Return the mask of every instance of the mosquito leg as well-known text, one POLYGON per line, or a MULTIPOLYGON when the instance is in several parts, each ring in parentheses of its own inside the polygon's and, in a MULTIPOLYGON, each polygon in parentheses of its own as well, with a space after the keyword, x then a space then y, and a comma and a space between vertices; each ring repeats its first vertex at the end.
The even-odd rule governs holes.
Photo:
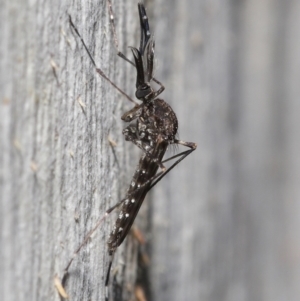
POLYGON ((135 119, 136 119, 140 116, 141 116, 143 108, 143 106, 145 105, 141 104, 137 106, 136 106, 132 109, 122 115, 121 119, 126 122, 130 122, 135 119))
POLYGON ((177 144, 185 146, 190 148, 194 150, 196 150, 197 146, 197 144, 193 142, 186 142, 181 140, 175 139, 173 143, 173 144, 177 144))
POLYGON ((135 67, 134 61, 133 63, 130 59, 129 59, 121 52, 120 52, 119 48, 118 39, 117 37, 115 24, 114 19, 114 14, 113 12, 111 0, 107 0, 107 2, 109 14, 110 21, 113 35, 115 48, 116 48, 117 54, 119 56, 126 61, 135 67))
POLYGON ((109 214, 115 209, 121 205, 122 205, 122 203, 128 198, 125 198, 123 199, 110 208, 106 211, 106 214, 109 214))
POLYGON ((65 281, 68 274, 68 271, 73 261, 76 257, 82 248, 88 241, 91 236, 97 229, 112 211, 121 205, 126 199, 127 198, 123 199, 113 206, 106 211, 105 214, 97 223, 88 233, 85 237, 81 244, 79 246, 75 251, 73 254, 73 255, 64 269, 64 273, 62 279, 62 283, 63 285, 65 281))
POLYGON ((162 174, 153 182, 149 188, 150 189, 154 187, 164 176, 168 173, 177 165, 183 160, 190 154, 197 149, 197 144, 192 142, 186 142, 179 140, 175 139, 174 143, 182 145, 190 148, 189 150, 182 152, 163 161, 161 162, 164 163, 177 157, 181 157, 173 164, 162 174))
POLYGON ((70 15, 69 16, 69 22, 71 26, 74 30, 78 37, 80 38, 81 42, 85 49, 90 59, 96 70, 96 72, 106 80, 114 87, 131 102, 132 102, 136 105, 138 105, 139 104, 135 101, 121 89, 109 79, 103 71, 99 68, 97 66, 94 59, 91 54, 86 45, 83 39, 78 30, 74 24, 70 15))
POLYGON ((124 96, 131 102, 135 104, 136 106, 140 105, 127 94, 114 83, 109 79, 101 69, 97 68, 96 67, 96 72, 99 74, 106 80, 114 87, 124 96))
POLYGON ((75 251, 72 256, 64 270, 64 273, 62 279, 62 283, 63 285, 65 281, 68 274, 68 271, 73 261, 76 257, 80 251, 82 247, 86 244, 88 240, 91 236, 102 223, 108 215, 108 213, 105 213, 105 214, 97 223, 93 229, 89 231, 87 235, 85 237, 83 241, 75 251))
MULTIPOLYGON (((190 142, 186 142, 178 140, 175 140, 173 144, 177 144, 182 145, 188 147, 194 151, 197 147, 196 143, 190 142)), ((183 153, 187 152, 190 150, 183 152, 182 152, 169 158, 162 161, 162 163, 164 163, 174 159, 174 158, 179 157, 183 155, 183 153)))
POLYGON ((155 99, 158 95, 159 95, 165 90, 165 86, 163 84, 153 77, 152 80, 155 82, 159 85, 160 85, 159 91, 158 89, 154 94, 155 99))

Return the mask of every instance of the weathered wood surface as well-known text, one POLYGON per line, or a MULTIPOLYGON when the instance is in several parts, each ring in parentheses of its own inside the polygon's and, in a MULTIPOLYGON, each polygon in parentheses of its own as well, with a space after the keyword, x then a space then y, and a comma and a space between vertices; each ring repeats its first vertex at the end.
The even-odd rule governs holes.
MULTIPOLYGON (((69 26, 68 14, 70 14, 99 65, 113 81, 133 96, 135 75, 130 65, 118 58, 111 39, 108 11, 105 1, 6 1, 0 12, 1 48, 1 164, 1 245, 0 300, 60 300, 53 284, 53 278, 56 273, 60 276, 68 260, 85 235, 110 206, 116 203, 124 194, 137 160, 134 148, 124 141, 121 133, 123 126, 119 116, 133 105, 122 98, 110 85, 97 75, 80 42, 69 26), (109 137, 117 143, 116 147, 110 146, 109 137)), ((106 222, 93 237, 91 242, 81 252, 71 268, 66 288, 71 300, 104 300, 104 281, 108 258, 106 242, 112 223, 106 222)), ((114 3, 120 47, 128 52, 124 45, 133 45, 139 25, 136 3, 128 4, 124 2, 114 3)), ((135 252, 128 260, 132 266, 126 279, 129 284, 135 273, 135 252)), ((122 275, 125 259, 116 258, 116 266, 119 266, 118 277, 122 275)))
MULTIPOLYGON (((300 264, 299 256, 300 174, 300 117, 300 3, 296 0, 283 1, 277 0, 214 1, 194 0, 183 1, 158 0, 145 2, 156 39, 156 77, 165 84, 166 90, 162 96, 178 114, 180 139, 198 143, 198 149, 157 185, 146 204, 151 206, 150 215, 151 231, 146 235, 151 263, 148 276, 148 300, 254 301, 299 300, 300 264)), ((130 66, 115 56, 105 1, 14 1, 2 1, 0 13, 0 94, 1 98, 0 123, 0 188, 0 300, 60 300, 53 286, 53 276, 60 273, 71 254, 104 211, 123 196, 137 160, 135 148, 124 142, 121 132, 123 125, 120 120, 121 113, 131 107, 110 85, 96 75, 80 43, 67 24, 69 12, 95 57, 98 65, 123 89, 133 96, 135 74, 130 66), (108 136, 117 142, 115 149, 109 145, 108 136)), ((104 300, 103 282, 107 265, 106 240, 111 226, 109 222, 104 224, 74 262, 66 286, 71 300, 104 300)), ((125 46, 138 44, 139 32, 136 1, 115 1, 113 5, 121 49, 129 53, 125 46)), ((123 299, 128 299, 133 288, 136 268, 136 243, 132 239, 117 253, 115 274, 124 284, 123 299)), ((144 212, 139 219, 148 220, 144 212)))

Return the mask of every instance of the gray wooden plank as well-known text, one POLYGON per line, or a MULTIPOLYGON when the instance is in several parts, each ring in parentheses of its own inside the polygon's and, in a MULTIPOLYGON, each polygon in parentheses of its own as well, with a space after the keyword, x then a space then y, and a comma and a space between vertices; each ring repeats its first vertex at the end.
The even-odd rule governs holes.
MULTIPOLYGON (((1 92, 1 176, 1 263, 0 282, 1 300, 60 300, 53 284, 53 278, 56 273, 61 276, 62 270, 75 249, 106 209, 121 198, 137 161, 133 147, 126 146, 121 133, 123 125, 119 119, 123 111, 132 107, 111 86, 96 74, 77 37, 71 32, 68 20, 70 14, 99 65, 113 81, 133 96, 134 74, 130 66, 117 57, 111 38, 108 13, 105 1, 6 1, 1 9, 1 74, 0 78, 1 92), (116 147, 110 147, 109 137, 118 143, 116 147)), ((79 255, 71 268, 66 288, 72 300, 104 300, 104 279, 108 261, 106 245, 112 222, 106 222, 79 255)), ((128 52, 125 47, 134 40, 138 24, 136 3, 116 2, 114 6, 120 47, 128 52)), ((123 295, 127 296, 132 293, 136 269, 136 243, 130 243, 119 253, 114 266, 120 269, 115 273, 124 286, 123 295), (132 263, 127 271, 122 262, 132 263), (127 273, 126 282, 123 273, 127 273)))

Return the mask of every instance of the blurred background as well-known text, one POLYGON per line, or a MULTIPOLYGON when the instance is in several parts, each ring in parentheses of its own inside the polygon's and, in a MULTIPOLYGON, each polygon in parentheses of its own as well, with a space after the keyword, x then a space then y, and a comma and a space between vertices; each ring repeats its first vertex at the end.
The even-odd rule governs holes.
MULTIPOLYGON (((179 119, 179 139, 198 143, 198 148, 159 183, 149 194, 137 222, 147 241, 145 250, 151 261, 142 269, 139 261, 140 247, 131 236, 118 252, 112 275, 114 300, 215 301, 295 301, 300 299, 300 88, 300 2, 296 0, 172 0, 147 0, 145 4, 156 43, 156 61, 155 76, 167 87, 161 97, 171 105, 179 119), (136 283, 143 288, 146 300, 136 293, 136 283)), ((53 284, 54 274, 59 275, 76 247, 107 208, 123 197, 141 153, 124 141, 121 132, 125 126, 119 117, 131 107, 110 85, 97 75, 79 41, 69 27, 68 18, 69 13, 97 62, 110 78, 133 97, 135 84, 135 73, 131 66, 117 57, 112 38, 106 1, 31 1, 3 0, 0 15, 0 150, 0 300, 60 300, 53 284)), ((71 300, 104 300, 104 280, 108 262, 106 243, 113 219, 101 228, 75 262, 66 285, 71 300)), ((138 46, 139 39, 138 1, 112 1, 120 49, 130 57, 128 46, 138 46)))
POLYGON ((167 89, 164 95, 178 114, 180 139, 198 142, 198 149, 170 174, 171 181, 159 186, 154 193, 153 263, 151 267, 155 290, 154 300, 299 300, 300 266, 299 202, 300 162, 298 154, 300 150, 300 86, 300 43, 298 38, 300 25, 300 1, 246 0, 237 1, 155 1, 154 8, 158 67, 157 76, 163 79, 167 89), (160 48, 167 44, 166 51, 160 48))

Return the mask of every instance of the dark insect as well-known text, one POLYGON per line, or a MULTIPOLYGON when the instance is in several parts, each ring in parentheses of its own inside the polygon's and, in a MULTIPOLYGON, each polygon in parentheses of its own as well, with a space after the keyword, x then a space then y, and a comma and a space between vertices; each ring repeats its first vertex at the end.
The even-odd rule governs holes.
MULTIPOLYGON (((126 141, 130 141, 140 148, 143 152, 125 198, 120 201, 114 206, 106 211, 105 215, 87 235, 85 239, 75 252, 65 269, 62 283, 64 283, 69 268, 74 258, 91 235, 101 223, 106 216, 116 208, 120 206, 120 211, 108 241, 108 251, 110 256, 110 260, 105 283, 107 293, 110 271, 115 251, 121 244, 127 235, 143 202, 146 195, 150 190, 154 186, 169 172, 186 157, 197 148, 197 144, 190 142, 186 142, 176 139, 178 123, 175 113, 168 104, 157 96, 163 92, 164 87, 158 80, 153 77, 154 61, 154 52, 155 44, 150 32, 150 29, 144 5, 139 2, 138 7, 141 31, 141 36, 139 49, 131 47, 134 59, 134 62, 130 61, 119 50, 118 55, 130 63, 135 67, 137 72, 135 97, 143 103, 138 104, 112 82, 107 77, 97 66, 82 38, 70 17, 70 24, 80 39, 98 73, 107 80, 119 91, 131 101, 136 103, 135 107, 122 116, 122 120, 131 123, 122 131, 126 141), (164 160, 163 158, 169 145, 178 144, 188 147, 189 149, 164 160), (160 87, 156 92, 150 85, 152 81, 156 82, 160 87), (165 167, 164 163, 177 158, 177 159, 169 168, 165 167)), ((110 1, 108 1, 109 10, 115 44, 118 51, 118 46, 114 24, 114 19, 110 1)), ((106 297, 108 300, 108 293, 106 297)))

